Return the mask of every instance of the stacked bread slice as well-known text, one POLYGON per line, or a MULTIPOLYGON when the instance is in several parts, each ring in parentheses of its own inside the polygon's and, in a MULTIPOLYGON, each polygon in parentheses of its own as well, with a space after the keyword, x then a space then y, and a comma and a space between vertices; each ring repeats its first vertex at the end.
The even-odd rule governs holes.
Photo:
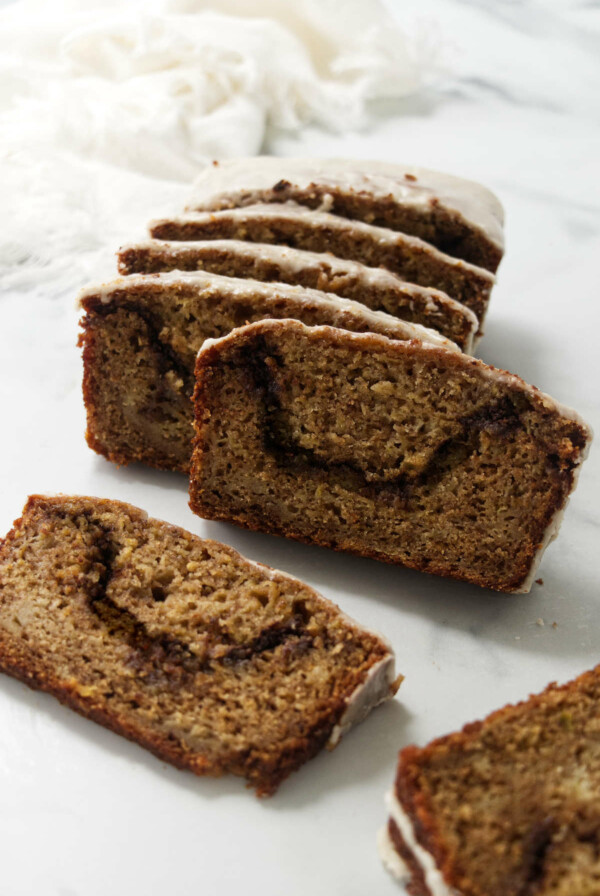
POLYGON ((494 278, 490 272, 445 254, 419 238, 330 214, 292 206, 258 204, 238 209, 190 213, 175 218, 153 222, 151 226, 151 236, 166 240, 242 239, 263 244, 283 244, 307 251, 319 253, 329 252, 343 259, 355 260, 369 267, 383 267, 402 279, 418 285, 444 291, 473 311, 478 319, 480 332, 494 278))
POLYGON ((182 216, 151 223, 151 239, 121 247, 118 269, 126 278, 83 290, 84 393, 88 414, 87 441, 93 449, 119 463, 139 461, 164 469, 188 471, 191 457, 193 363, 204 340, 224 336, 233 328, 262 319, 295 318, 309 325, 327 324, 356 332, 375 331, 396 340, 417 340, 470 353, 479 335, 502 250, 502 209, 493 195, 479 185, 430 171, 371 162, 284 160, 265 157, 216 163, 205 170, 195 185, 189 207, 182 216))
MULTIPOLYGON (((442 291, 474 312, 478 320, 477 332, 480 336, 495 273, 503 253, 503 210, 495 196, 479 184, 425 169, 368 161, 259 158, 225 160, 205 169, 197 181, 185 214, 151 223, 151 236, 166 241, 242 240, 264 245, 275 244, 361 263, 369 268, 385 268, 403 281, 442 291)), ((425 316, 417 322, 436 328, 435 318, 425 316)), ((295 258, 294 267, 298 269, 302 260, 295 258)))
POLYGON ((173 271, 154 275, 133 275, 100 287, 92 287, 81 294, 80 303, 86 312, 82 342, 84 349, 84 392, 88 413, 88 444, 115 462, 125 464, 136 460, 159 468, 187 472, 192 451, 194 367, 196 355, 206 339, 218 338, 245 324, 267 318, 296 318, 314 326, 325 324, 357 332, 376 332, 395 340, 424 340, 453 352, 459 349, 438 333, 380 312, 373 312, 362 304, 319 291, 280 283, 273 284, 206 273, 173 271))
POLYGON ((575 484, 591 436, 579 415, 515 377, 473 358, 423 342, 394 341, 374 333, 354 333, 329 327, 307 327, 298 321, 260 321, 203 346, 196 365, 196 438, 190 482, 190 507, 202 517, 221 520, 509 592, 529 591, 543 550, 557 532, 566 501, 575 484))

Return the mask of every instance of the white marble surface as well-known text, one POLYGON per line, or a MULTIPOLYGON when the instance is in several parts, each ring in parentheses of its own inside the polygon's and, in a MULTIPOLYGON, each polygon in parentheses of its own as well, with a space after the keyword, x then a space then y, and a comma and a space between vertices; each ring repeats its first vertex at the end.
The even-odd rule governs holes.
MULTIPOLYGON (((397 749, 411 742, 423 743, 555 679, 564 680, 598 662, 600 642, 599 599, 600 468, 598 446, 593 446, 557 541, 548 550, 539 572, 544 581, 529 596, 505 597, 472 587, 199 520, 188 511, 184 478, 139 468, 119 469, 92 454, 84 444, 79 355, 74 345, 77 315, 71 300, 37 305, 34 315, 18 293, 0 296, 0 403, 2 414, 0 531, 7 531, 29 493, 38 491, 87 493, 128 500, 169 521, 232 544, 247 555, 300 576, 366 624, 384 631, 394 644, 405 681, 397 697, 347 737, 334 753, 320 756, 291 778, 274 798, 260 802, 236 780, 205 781, 174 770, 130 744, 9 679, 0 680, 0 832, 3 896, 90 896, 209 892, 297 896, 392 894, 400 891, 381 868, 375 849, 376 830, 384 821, 383 793, 391 785, 397 749)), ((501 267, 480 355, 487 361, 512 370, 575 408, 599 431, 598 345, 600 232, 598 66, 600 3, 569 0, 405 0, 394 5, 399 14, 437 21, 454 72, 443 91, 402 105, 399 115, 343 139, 312 130, 300 140, 276 139, 270 149, 281 153, 361 156, 413 162, 479 179, 499 193, 507 212, 507 255, 501 267)))

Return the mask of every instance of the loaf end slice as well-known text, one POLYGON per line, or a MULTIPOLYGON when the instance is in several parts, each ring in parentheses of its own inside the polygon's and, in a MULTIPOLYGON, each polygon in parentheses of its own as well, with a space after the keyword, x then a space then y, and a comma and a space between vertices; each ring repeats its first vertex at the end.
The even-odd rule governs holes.
POLYGON ((262 156, 258 157, 221 160, 205 168, 196 180, 188 210, 215 210, 263 202, 276 203, 295 203, 421 237, 448 253, 495 271, 503 254, 503 209, 496 196, 480 184, 443 173, 415 166, 368 160, 280 158, 262 156))
POLYGON ((433 896, 441 893, 456 896, 517 896, 536 893, 542 896, 596 895, 600 878, 600 816, 597 803, 600 792, 600 751, 597 720, 600 703, 600 666, 563 686, 551 685, 544 691, 517 705, 509 705, 451 735, 437 739, 424 748, 408 747, 400 752, 395 788, 388 798, 389 822, 380 836, 381 857, 390 871, 416 896, 433 896))
POLYGON ((196 437, 190 484, 191 508, 200 515, 307 541, 504 591, 528 591, 543 550, 556 533, 592 434, 577 414, 512 375, 461 354, 414 342, 400 343, 372 334, 352 334, 330 327, 311 328, 289 321, 267 321, 237 330, 224 339, 205 344, 196 365, 196 437))
POLYGON ((243 558, 232 549, 152 518, 131 505, 96 498, 31 496, 21 517, 0 545, 0 670, 52 695, 81 714, 144 746, 163 760, 200 775, 236 774, 245 777, 261 796, 272 793, 287 776, 324 747, 333 747, 347 728, 396 691, 399 681, 395 678, 393 653, 382 638, 359 627, 334 605, 298 580, 243 558))

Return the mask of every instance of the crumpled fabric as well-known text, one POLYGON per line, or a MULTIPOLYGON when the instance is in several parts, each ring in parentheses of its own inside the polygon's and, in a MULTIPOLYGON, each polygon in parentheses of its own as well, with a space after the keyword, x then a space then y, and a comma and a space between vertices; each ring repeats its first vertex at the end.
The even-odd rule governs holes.
POLYGON ((181 208, 190 182, 212 158, 257 154, 273 130, 295 132, 309 123, 340 131, 364 125, 370 100, 402 97, 418 91, 435 67, 433 51, 421 37, 405 37, 379 0, 264 0, 107 0, 20 0, 0 13, 0 188, 5 226, 0 237, 0 275, 4 288, 44 288, 45 294, 64 294, 90 277, 109 278, 115 270, 112 255, 122 240, 143 236, 146 219, 181 208))

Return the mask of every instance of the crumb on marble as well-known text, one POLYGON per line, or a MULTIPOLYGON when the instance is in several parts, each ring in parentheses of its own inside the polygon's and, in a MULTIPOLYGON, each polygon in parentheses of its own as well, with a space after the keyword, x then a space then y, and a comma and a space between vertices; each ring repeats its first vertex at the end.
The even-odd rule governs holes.
POLYGON ((542 578, 539 578, 535 580, 536 584, 541 585, 545 584, 544 583, 542 578))

